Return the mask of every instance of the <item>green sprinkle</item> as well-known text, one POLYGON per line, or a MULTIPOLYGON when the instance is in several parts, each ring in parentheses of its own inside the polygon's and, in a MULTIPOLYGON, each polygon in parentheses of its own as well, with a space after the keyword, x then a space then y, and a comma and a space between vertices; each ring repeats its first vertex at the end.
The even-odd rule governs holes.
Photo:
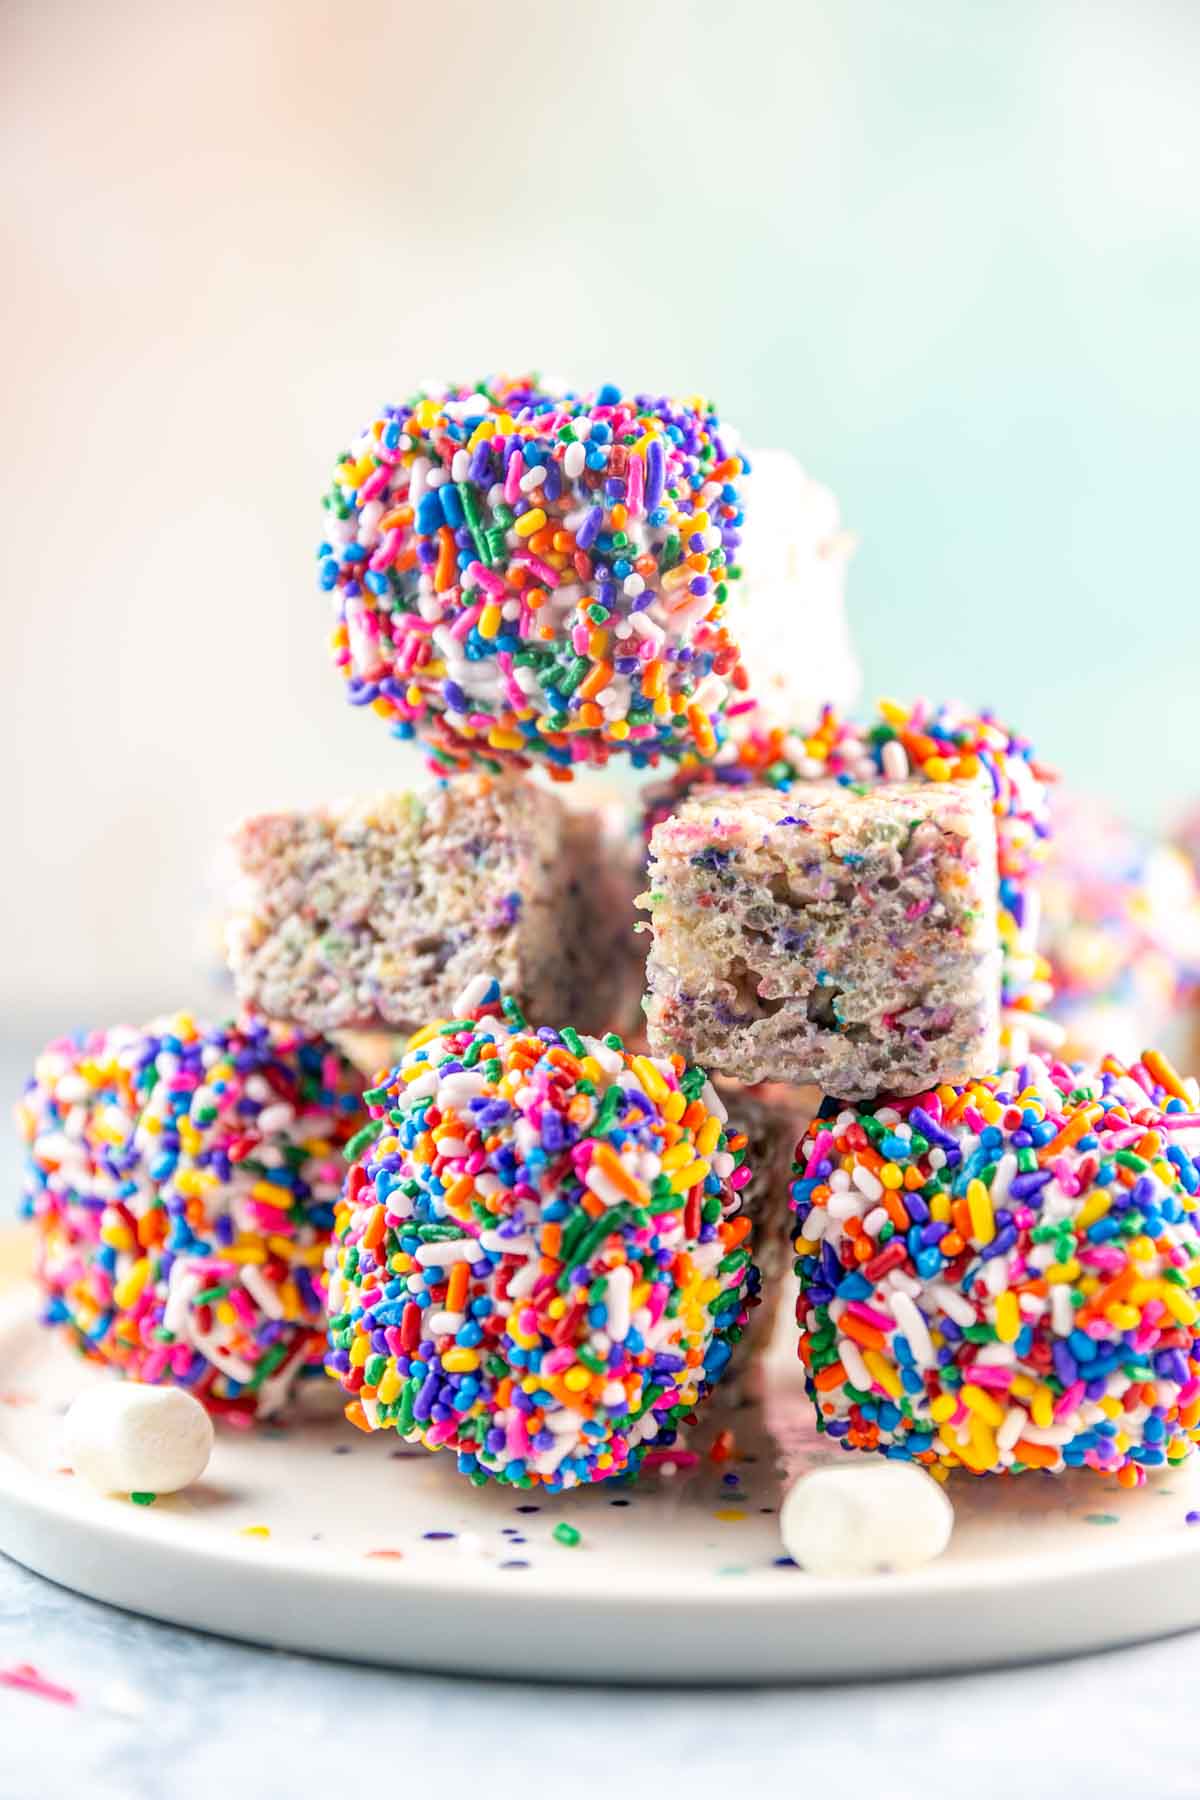
POLYGON ((383 1130, 384 1120, 373 1120, 359 1130, 347 1143, 343 1153, 345 1160, 349 1163, 355 1162, 366 1148, 383 1130))
POLYGON ((141 1506, 148 1506, 155 1503, 157 1496, 154 1492, 144 1491, 135 1491, 130 1493, 129 1497, 132 1503, 141 1506))
POLYGON ((575 1527, 563 1520, 555 1526, 552 1535, 557 1542, 568 1547, 575 1547, 581 1542, 581 1532, 575 1527))

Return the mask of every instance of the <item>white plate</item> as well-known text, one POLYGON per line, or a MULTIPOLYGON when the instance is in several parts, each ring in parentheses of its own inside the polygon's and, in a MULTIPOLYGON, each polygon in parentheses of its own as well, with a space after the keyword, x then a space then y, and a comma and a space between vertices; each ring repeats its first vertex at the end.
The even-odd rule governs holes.
POLYGON ((470 1489, 446 1455, 414 1452, 386 1433, 366 1437, 333 1417, 306 1418, 250 1436, 222 1428, 206 1479, 187 1493, 144 1506, 96 1495, 60 1466, 58 1424, 66 1404, 86 1383, 109 1379, 35 1324, 36 1300, 27 1289, 0 1301, 0 1547, 21 1563, 83 1594, 173 1622, 290 1649, 432 1669, 560 1678, 690 1682, 816 1679, 975 1666, 1115 1645, 1200 1624, 1200 1528, 1188 1528, 1187 1511, 1200 1508, 1200 1469, 1168 1472, 1135 1493, 1088 1473, 991 1481, 961 1476, 950 1483, 958 1521, 950 1552, 924 1571, 845 1582, 818 1580, 783 1562, 776 1517, 783 1484, 801 1470, 843 1456, 816 1438, 798 1374, 785 1353, 763 1370, 763 1403, 714 1404, 693 1437, 694 1465, 541 1503, 507 1488, 470 1489), (735 1461, 711 1460, 714 1433, 734 1430, 735 1461), (554 1541, 553 1527, 565 1520, 582 1533, 576 1548, 554 1541))

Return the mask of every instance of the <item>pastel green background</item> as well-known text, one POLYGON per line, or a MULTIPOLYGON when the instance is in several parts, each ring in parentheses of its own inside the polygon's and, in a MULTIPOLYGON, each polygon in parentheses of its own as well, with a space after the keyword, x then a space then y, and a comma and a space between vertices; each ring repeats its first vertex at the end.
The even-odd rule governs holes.
POLYGON ((1200 791, 1193 721, 1198 624, 1196 327, 1200 312, 1200 7, 1135 0, 823 0, 525 5, 267 0, 252 6, 164 6, 157 0, 13 0, 0 19, 0 134, 9 175, 0 206, 10 280, 0 298, 11 353, 0 452, 5 655, 0 661, 0 732, 18 877, 0 885, 0 976, 12 1015, 55 1025, 149 1013, 195 996, 198 971, 217 962, 211 859, 226 825, 243 812, 404 783, 419 770, 374 721, 345 707, 325 653, 326 615, 312 583, 319 500, 336 453, 375 407, 425 378, 539 364, 551 375, 712 393, 751 443, 787 445, 836 490, 862 546, 850 572, 850 607, 871 690, 993 703, 1069 775, 1154 824, 1200 791))

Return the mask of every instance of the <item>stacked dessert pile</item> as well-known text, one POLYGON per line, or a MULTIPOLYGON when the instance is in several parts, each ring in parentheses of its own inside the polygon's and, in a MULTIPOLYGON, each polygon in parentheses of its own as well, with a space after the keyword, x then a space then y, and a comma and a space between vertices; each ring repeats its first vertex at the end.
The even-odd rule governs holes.
POLYGON ((357 1426, 453 1453, 464 1476, 556 1491, 633 1472, 660 1453, 764 1337, 794 1247, 799 1351, 821 1427, 846 1447, 978 1474, 1085 1465, 1129 1481, 1188 1452, 1200 1426, 1194 1145, 1200 1095, 1158 1055, 1073 1069, 1056 1058, 1049 972, 1038 946, 1037 893, 1051 838, 1045 776, 1027 743, 986 712, 889 702, 861 723, 838 711, 858 685, 840 608, 848 546, 832 497, 776 458, 773 481, 789 500, 740 569, 748 460, 703 400, 552 393, 524 380, 426 393, 382 411, 337 462, 318 567, 337 614, 332 647, 351 702, 426 750, 432 789, 254 819, 237 829, 228 952, 242 1018, 216 1030, 186 1018, 54 1043, 42 1056, 21 1108, 47 1313, 87 1351, 144 1382, 178 1383, 243 1424, 279 1406, 299 1376, 327 1372, 357 1426), (633 824, 562 796, 572 773, 618 761, 657 774, 633 824), (329 1033, 412 1034, 366 1082, 329 1033))

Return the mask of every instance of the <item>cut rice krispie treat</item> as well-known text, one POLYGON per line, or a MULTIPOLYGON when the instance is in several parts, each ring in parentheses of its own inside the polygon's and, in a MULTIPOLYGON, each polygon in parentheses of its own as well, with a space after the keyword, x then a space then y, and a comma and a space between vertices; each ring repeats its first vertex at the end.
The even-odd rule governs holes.
POLYGON ((623 1022, 638 978, 629 925, 637 883, 631 852, 599 813, 570 811, 553 791, 521 778, 466 775, 422 794, 396 793, 348 806, 264 815, 247 820, 231 838, 240 880, 226 942, 238 997, 261 1014, 317 1029, 410 1030, 422 1020, 451 1014, 455 997, 480 974, 496 978, 535 1021, 575 1016, 586 1030, 605 1031, 623 1022))
POLYGON ((986 1072, 997 1063, 1000 982, 995 829, 987 792, 981 784, 904 781, 869 790, 829 782, 786 792, 764 789, 699 793, 655 829, 651 838, 650 891, 640 902, 651 914, 652 945, 647 965, 649 1040, 656 1055, 679 1051, 711 1071, 746 1081, 812 1082, 843 1099, 914 1092, 986 1072))

